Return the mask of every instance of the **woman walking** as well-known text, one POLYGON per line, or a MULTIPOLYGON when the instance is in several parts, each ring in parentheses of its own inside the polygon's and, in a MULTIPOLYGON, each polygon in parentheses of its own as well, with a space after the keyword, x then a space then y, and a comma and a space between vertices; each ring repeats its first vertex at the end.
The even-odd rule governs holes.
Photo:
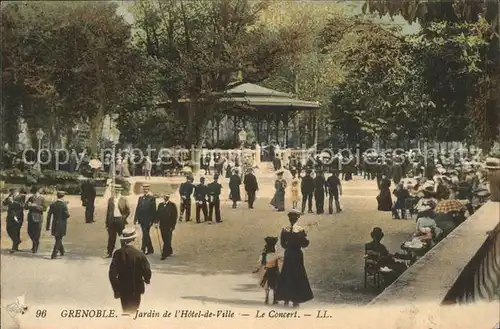
POLYGON ((277 179, 275 182, 275 193, 270 203, 277 211, 281 212, 285 210, 285 191, 287 186, 287 182, 283 179, 283 171, 278 171, 277 174, 277 179))
POLYGON ((313 294, 308 279, 304 264, 302 248, 306 248, 309 244, 306 233, 303 228, 295 224, 302 213, 297 210, 291 210, 288 214, 290 225, 282 229, 280 237, 280 242, 285 251, 283 265, 278 282, 276 293, 276 301, 284 301, 288 307, 290 300, 293 304, 293 307, 298 307, 300 303, 303 303, 313 299, 313 294))
POLYGON ((382 175, 382 177, 380 183, 380 193, 377 197, 378 205, 378 210, 381 211, 388 211, 386 212, 392 211, 393 206, 392 201, 392 199, 390 189, 391 182, 387 177, 386 175, 382 175))

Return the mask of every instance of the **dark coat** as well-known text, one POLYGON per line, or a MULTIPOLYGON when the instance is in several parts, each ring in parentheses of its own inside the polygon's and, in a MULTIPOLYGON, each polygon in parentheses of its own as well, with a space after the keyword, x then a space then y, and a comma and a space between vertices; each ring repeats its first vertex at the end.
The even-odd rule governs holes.
POLYGON ((395 164, 392 169, 392 178, 395 184, 399 184, 403 176, 403 171, 401 165, 397 164, 395 164))
POLYGON ((281 246, 285 249, 284 260, 275 296, 277 301, 289 301, 297 303, 302 303, 313 299, 313 295, 305 269, 302 248, 306 248, 309 244, 305 231, 297 226, 298 230, 289 227, 282 230, 280 238, 281 246))
POLYGON ((248 192, 254 192, 258 190, 259 189, 257 180, 254 174, 253 173, 249 173, 244 176, 244 180, 245 190, 248 192))
POLYGON ((151 195, 144 196, 139 197, 138 203, 136 209, 134 223, 138 223, 142 225, 151 225, 154 220, 157 208, 156 205, 156 198, 151 195))
POLYGON ((222 188, 222 185, 219 183, 214 181, 209 184, 208 185, 208 192, 210 199, 211 202, 220 200, 220 196, 222 188))
POLYGON ((176 224, 178 216, 178 210, 176 204, 170 201, 167 203, 162 201, 158 206, 155 218, 155 223, 159 223, 160 230, 171 230, 175 229, 176 224))
POLYGON ((128 245, 125 245, 114 253, 112 261, 109 270, 109 278, 111 285, 116 297, 131 296, 143 294, 145 291, 145 287, 144 283, 149 284, 151 279, 151 272, 150 265, 146 257, 143 253, 132 246, 128 245))
POLYGON ((195 187, 194 196, 195 194, 195 200, 198 201, 206 202, 207 200, 208 195, 209 191, 207 185, 202 185, 200 184, 195 187))
POLYGON ((232 175, 229 182, 230 194, 230 199, 234 201, 239 201, 241 200, 241 196, 240 191, 241 180, 240 176, 236 175, 232 175))
POLYGON ((180 194, 182 198, 183 196, 188 200, 190 199, 194 191, 194 185, 190 182, 185 182, 181 184, 179 190, 179 194, 180 194))
POLYGON ((7 223, 22 223, 24 218, 24 212, 25 196, 21 194, 14 198, 11 196, 7 197, 3 202, 3 206, 7 206, 7 214, 6 219, 7 223), (14 219, 17 218, 17 221, 14 219))
POLYGON ((38 223, 42 222, 43 220, 43 212, 47 210, 47 208, 45 204, 45 201, 43 197, 39 196, 35 198, 35 196, 31 196, 26 203, 25 208, 26 209, 28 210, 28 214, 27 218, 29 222, 38 223), (27 205, 31 203, 30 207, 27 205))
POLYGON ((82 184, 81 189, 81 200, 83 205, 85 206, 88 204, 93 204, 94 201, 96 197, 96 190, 95 186, 91 181, 87 181, 82 184))
POLYGON ((51 229, 52 236, 61 237, 66 236, 67 226, 67 221, 70 216, 69 212, 68 207, 65 201, 61 200, 58 200, 50 205, 47 216, 46 230, 51 229), (52 226, 51 221, 53 217, 52 226))
POLYGON ((309 175, 305 175, 307 176, 304 176, 301 182, 301 190, 302 194, 306 194, 313 193, 315 188, 315 186, 314 179, 309 175))
MULTIPOLYGON (((112 196, 108 201, 106 216, 106 226, 107 228, 111 228, 114 220, 114 209, 115 211, 114 199, 112 196)), ((126 198, 124 197, 120 197, 118 204, 119 210, 122 216, 123 221, 126 222, 127 218, 129 217, 131 212, 130 207, 126 198)))

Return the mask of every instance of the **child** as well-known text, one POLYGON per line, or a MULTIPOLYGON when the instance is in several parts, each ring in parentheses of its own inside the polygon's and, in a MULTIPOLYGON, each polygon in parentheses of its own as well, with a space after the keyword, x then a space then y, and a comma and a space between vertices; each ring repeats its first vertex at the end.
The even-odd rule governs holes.
POLYGON ((292 205, 293 209, 297 209, 299 200, 300 200, 300 194, 299 196, 300 183, 299 179, 297 177, 297 172, 294 170, 291 172, 293 176, 293 179, 291 183, 291 189, 292 205))
POLYGON ((259 272, 259 285, 264 288, 266 293, 265 298, 265 303, 268 304, 269 302, 269 291, 273 289, 273 304, 277 304, 274 294, 277 286, 277 282, 279 277, 279 262, 280 258, 276 253, 276 245, 278 241, 278 237, 265 237, 265 245, 262 253, 260 257, 260 266, 253 272, 255 273, 259 272))

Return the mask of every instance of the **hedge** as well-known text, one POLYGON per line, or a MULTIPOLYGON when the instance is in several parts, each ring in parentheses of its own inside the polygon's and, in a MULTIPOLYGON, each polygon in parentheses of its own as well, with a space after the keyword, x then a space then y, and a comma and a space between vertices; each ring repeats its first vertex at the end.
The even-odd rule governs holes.
MULTIPOLYGON (((15 187, 24 187, 28 189, 32 186, 36 185, 40 187, 45 194, 51 194, 58 190, 64 190, 70 195, 80 195, 82 181, 78 179, 82 174, 75 172, 70 172, 50 170, 39 171, 31 170, 22 171, 16 168, 4 171, 0 171, 0 180, 4 182, 2 189, 2 193, 7 193, 10 188, 15 187)), ((116 183, 122 186, 124 195, 128 195, 130 191, 130 184, 126 179, 119 177, 115 178, 116 183)), ((105 187, 107 179, 112 178, 107 174, 101 174, 96 180, 96 187, 105 187)))

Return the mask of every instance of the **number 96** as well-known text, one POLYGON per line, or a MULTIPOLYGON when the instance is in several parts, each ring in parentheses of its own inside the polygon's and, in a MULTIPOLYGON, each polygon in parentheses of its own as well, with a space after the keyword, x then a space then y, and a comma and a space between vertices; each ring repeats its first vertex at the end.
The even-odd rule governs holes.
POLYGON ((38 309, 36 312, 35 316, 37 317, 35 318, 45 318, 47 314, 47 311, 45 309, 43 310, 38 309))

